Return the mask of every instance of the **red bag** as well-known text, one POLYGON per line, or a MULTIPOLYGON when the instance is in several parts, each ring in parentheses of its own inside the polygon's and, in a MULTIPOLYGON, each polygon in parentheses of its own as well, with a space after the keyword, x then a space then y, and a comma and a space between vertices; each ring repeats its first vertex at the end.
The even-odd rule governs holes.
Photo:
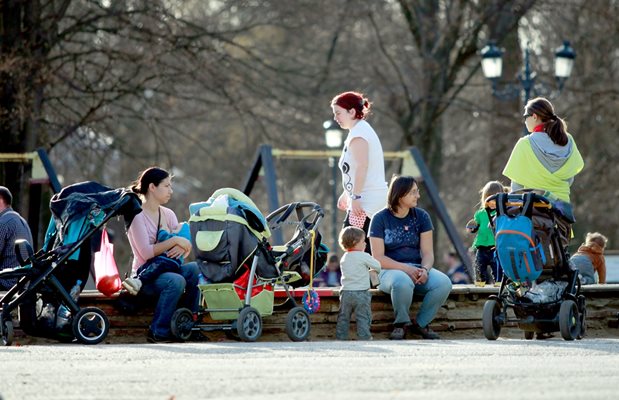
POLYGON ((113 244, 109 242, 107 231, 104 227, 102 232, 101 243, 101 250, 95 253, 94 267, 96 286, 98 291, 109 297, 118 292, 121 288, 121 281, 116 263, 113 254, 113 244))
MULTIPOLYGON (((249 283, 250 268, 246 265, 244 265, 245 271, 241 276, 234 281, 234 288, 238 295, 241 301, 244 301, 249 283)), ((271 285, 259 285, 253 287, 251 293, 252 298, 259 293, 265 289, 272 291, 273 289, 271 285)), ((257 284, 256 283, 256 277, 254 277, 253 285, 257 284)))

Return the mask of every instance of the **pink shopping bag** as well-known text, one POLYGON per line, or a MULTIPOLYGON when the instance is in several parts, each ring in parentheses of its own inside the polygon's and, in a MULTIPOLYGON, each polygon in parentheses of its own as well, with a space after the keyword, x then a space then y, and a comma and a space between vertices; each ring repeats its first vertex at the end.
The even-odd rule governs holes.
POLYGON ((113 244, 109 242, 107 230, 104 228, 102 232, 101 243, 101 250, 95 253, 94 267, 96 286, 97 290, 109 297, 121 289, 121 281, 116 263, 113 254, 113 244))

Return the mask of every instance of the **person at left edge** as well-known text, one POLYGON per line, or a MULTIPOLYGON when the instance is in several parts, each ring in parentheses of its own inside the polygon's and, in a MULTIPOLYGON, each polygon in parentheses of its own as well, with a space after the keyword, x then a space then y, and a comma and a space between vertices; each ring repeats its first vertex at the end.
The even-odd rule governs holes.
MULTIPOLYGON (((13 210, 12 205, 12 194, 8 188, 0 185, 0 270, 18 267, 19 265, 14 248, 16 239, 24 239, 32 244, 33 242, 31 231, 25 219, 18 213, 13 210)), ((8 290, 17 283, 17 278, 13 279, 0 279, 0 290, 8 290)))

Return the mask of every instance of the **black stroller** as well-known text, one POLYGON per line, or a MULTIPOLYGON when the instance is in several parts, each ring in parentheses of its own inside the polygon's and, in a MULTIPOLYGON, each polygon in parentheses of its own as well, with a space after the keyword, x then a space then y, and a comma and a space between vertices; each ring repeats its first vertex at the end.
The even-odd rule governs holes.
POLYGON ((94 182, 85 182, 68 186, 51 198, 50 207, 53 217, 48 228, 44 247, 35 254, 30 244, 24 240, 16 240, 15 247, 21 267, 1 271, 0 277, 7 279, 17 279, 17 283, 1 298, 0 332, 3 346, 11 345, 14 336, 12 314, 16 308, 20 328, 28 335, 54 339, 64 342, 76 341, 86 344, 97 344, 105 339, 109 331, 109 322, 103 311, 94 307, 80 308, 69 294, 69 290, 79 281, 83 290, 91 269, 92 249, 91 240, 112 217, 123 215, 127 227, 141 210, 141 204, 136 195, 124 189, 113 189, 94 182), (58 311, 62 307, 68 309, 69 314, 60 319, 58 311))
POLYGON ((322 244, 318 226, 324 215, 320 206, 311 202, 298 202, 283 206, 265 218, 249 198, 236 189, 224 188, 216 191, 207 202, 192 204, 189 211, 192 215, 189 219, 196 258, 203 275, 209 281, 199 284, 203 300, 201 310, 194 316, 189 309, 178 309, 172 318, 171 331, 177 338, 187 340, 193 331, 209 331, 222 330, 229 336, 246 341, 255 341, 261 336, 264 316, 272 315, 274 306, 274 286, 281 286, 287 293, 287 303, 290 307, 285 324, 285 331, 292 341, 306 340, 310 333, 310 321, 308 312, 297 304, 288 288, 308 285, 311 275, 317 273, 324 265, 328 249, 322 244), (290 239, 283 245, 272 246, 268 241, 272 231, 285 230, 286 226, 292 229, 290 239))
POLYGON ((519 328, 523 330, 525 339, 532 340, 535 334, 539 336, 558 331, 565 340, 583 339, 586 328, 586 311, 585 298, 580 292, 580 282, 577 269, 571 266, 566 248, 569 236, 569 223, 547 198, 535 192, 528 192, 523 194, 497 194, 486 199, 486 210, 490 216, 491 208, 487 206, 491 202, 496 202, 496 218, 490 218, 492 227, 495 233, 497 259, 503 268, 504 275, 498 295, 492 295, 485 303, 483 311, 483 333, 488 340, 495 340, 499 337, 502 326, 509 322, 516 322, 519 328), (508 317, 508 307, 514 311, 515 319, 508 317))

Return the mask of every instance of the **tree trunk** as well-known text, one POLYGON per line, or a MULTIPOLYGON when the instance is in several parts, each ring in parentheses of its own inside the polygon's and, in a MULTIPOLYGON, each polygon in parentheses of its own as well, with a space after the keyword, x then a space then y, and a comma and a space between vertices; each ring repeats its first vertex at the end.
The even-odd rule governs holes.
MULTIPOLYGON (((40 27, 38 23, 39 17, 38 13, 39 7, 38 1, 3 1, 0 10, 2 23, 0 52, 2 56, 0 67, 0 135, 3 139, 0 152, 21 154, 34 151, 36 144, 36 135, 37 119, 40 114, 42 91, 42 81, 39 77, 43 66, 41 56, 43 48, 39 35, 40 27)), ((7 162, 0 165, 0 179, 11 191, 14 197, 13 206, 17 211, 25 214, 28 207, 28 188, 31 166, 30 162, 7 162)))

